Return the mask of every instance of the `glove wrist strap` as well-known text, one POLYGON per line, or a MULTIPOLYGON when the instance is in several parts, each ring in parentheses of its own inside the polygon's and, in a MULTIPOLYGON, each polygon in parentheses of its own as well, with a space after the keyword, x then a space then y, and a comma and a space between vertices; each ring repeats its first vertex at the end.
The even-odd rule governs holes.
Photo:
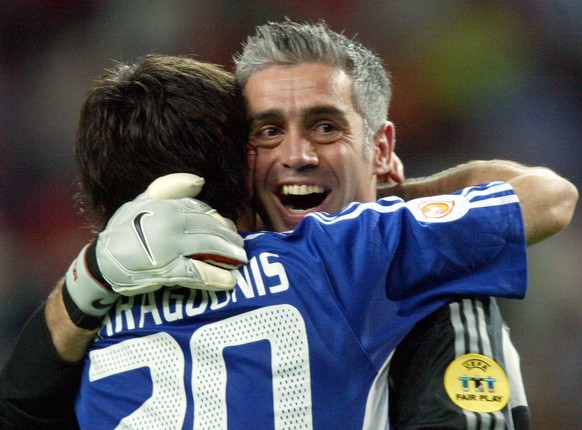
POLYGON ((116 300, 118 296, 105 281, 98 268, 95 250, 95 241, 85 247, 67 271, 63 293, 63 299, 68 313, 72 321, 79 327, 89 329, 97 328, 105 315, 116 300))
POLYGON ((95 316, 84 313, 76 304, 69 292, 69 290, 66 285, 63 289, 63 300, 65 308, 71 320, 77 327, 88 330, 93 330, 99 328, 101 325, 103 320, 103 316, 95 316))

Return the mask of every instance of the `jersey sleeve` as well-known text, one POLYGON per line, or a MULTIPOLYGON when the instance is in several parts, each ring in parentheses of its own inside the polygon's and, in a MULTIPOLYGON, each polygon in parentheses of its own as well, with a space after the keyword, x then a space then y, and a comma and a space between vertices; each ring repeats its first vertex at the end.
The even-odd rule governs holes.
POLYGON ((526 292, 527 280, 526 247, 523 221, 518 199, 510 185, 505 183, 495 182, 465 189, 451 195, 412 200, 405 204, 406 209, 402 214, 401 232, 388 273, 388 296, 394 300, 409 300, 409 307, 435 296, 481 295, 511 298, 523 298, 526 292))
MULTIPOLYGON (((351 283, 355 285, 371 284, 372 279, 384 279, 387 297, 406 306, 412 306, 439 298, 451 298, 470 295, 480 295, 510 298, 523 298, 526 292, 527 278, 525 235, 518 198, 509 184, 496 182, 465 189, 453 194, 418 199, 406 202, 392 196, 372 203, 350 205, 337 215, 311 214, 311 227, 296 229, 300 235, 314 237, 310 246, 322 246, 319 252, 329 275, 336 285, 351 283), (317 220, 318 228, 314 228, 312 220, 317 220)), ((361 288, 338 292, 352 300, 365 292, 361 288)))

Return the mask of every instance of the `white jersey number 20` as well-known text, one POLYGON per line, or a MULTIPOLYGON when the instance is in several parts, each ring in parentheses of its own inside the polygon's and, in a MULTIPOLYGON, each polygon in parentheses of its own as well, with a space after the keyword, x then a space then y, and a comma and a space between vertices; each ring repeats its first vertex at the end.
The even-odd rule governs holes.
MULTIPOLYGON (((297 309, 289 305, 279 305, 259 309, 203 326, 192 335, 190 342, 190 352, 193 364, 191 386, 195 407, 194 430, 227 430, 226 392, 227 370, 223 355, 224 348, 266 340, 271 344, 271 358, 275 429, 280 430, 295 428, 312 429, 309 353, 304 321, 297 309)), ((185 356, 177 341, 169 333, 161 332, 141 338, 128 340, 90 353, 89 381, 93 382, 106 377, 142 367, 149 367, 153 386, 152 395, 135 411, 121 420, 116 429, 182 429, 186 411, 186 390, 184 378, 185 356)))

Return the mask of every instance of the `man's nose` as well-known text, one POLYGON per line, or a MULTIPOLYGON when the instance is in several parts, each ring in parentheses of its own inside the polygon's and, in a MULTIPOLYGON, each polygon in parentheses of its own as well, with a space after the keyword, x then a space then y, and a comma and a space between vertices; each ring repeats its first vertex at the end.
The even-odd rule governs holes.
POLYGON ((302 133, 289 133, 286 137, 281 146, 281 162, 285 167, 299 170, 304 168, 317 166, 319 161, 314 144, 304 137, 302 133))

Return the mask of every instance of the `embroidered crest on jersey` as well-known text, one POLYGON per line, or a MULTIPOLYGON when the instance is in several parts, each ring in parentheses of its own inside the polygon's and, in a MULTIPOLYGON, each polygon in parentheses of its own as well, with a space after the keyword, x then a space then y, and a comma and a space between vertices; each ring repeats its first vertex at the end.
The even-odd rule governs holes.
POLYGON ((466 198, 460 195, 448 195, 446 196, 438 196, 416 199, 409 201, 406 205, 418 220, 428 222, 450 222, 458 219, 467 213, 469 204, 466 198))
POLYGON ((453 210, 454 206, 454 201, 442 201, 438 202, 430 202, 419 205, 419 209, 425 217, 430 218, 440 218, 445 216, 449 214, 453 210))
POLYGON ((494 359, 478 354, 465 354, 452 361, 446 370, 444 378, 445 390, 452 401, 462 409, 474 412, 497 412, 506 406, 510 397, 510 387, 508 379, 503 369, 494 359))

